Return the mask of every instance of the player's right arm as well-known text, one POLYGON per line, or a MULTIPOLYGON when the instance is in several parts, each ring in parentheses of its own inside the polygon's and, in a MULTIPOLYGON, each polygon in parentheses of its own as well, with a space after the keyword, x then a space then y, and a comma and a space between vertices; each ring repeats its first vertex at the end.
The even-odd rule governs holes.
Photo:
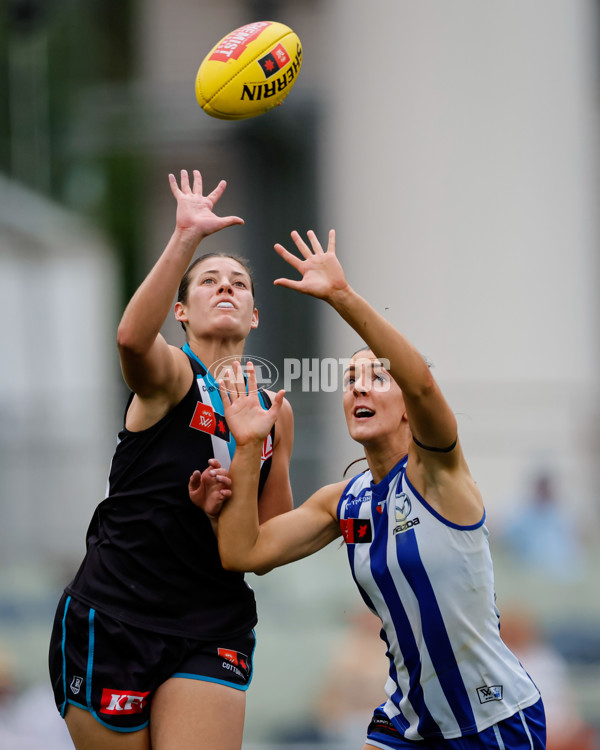
POLYGON ((274 568, 310 555, 328 544, 342 533, 336 519, 337 503, 346 483, 342 482, 322 488, 298 508, 275 516, 260 524, 257 500, 262 446, 281 410, 284 392, 280 391, 273 397, 271 408, 264 410, 258 398, 255 372, 252 363, 247 364, 248 389, 246 390, 239 363, 234 363, 235 380, 228 375, 219 385, 227 422, 236 442, 236 449, 229 471, 232 494, 219 515, 218 530, 219 551, 222 564, 225 569, 263 574, 274 568))
POLYGON ((136 395, 128 416, 140 429, 154 422, 180 400, 191 381, 191 372, 187 359, 180 350, 167 344, 160 331, 169 313, 180 282, 198 245, 205 237, 230 225, 244 222, 238 217, 218 217, 212 211, 227 185, 223 180, 207 197, 202 194, 202 179, 199 171, 194 170, 193 186, 190 186, 187 170, 181 170, 181 188, 173 175, 169 175, 170 188, 177 202, 176 223, 175 229, 164 251, 125 309, 117 331, 117 341, 123 375, 128 386, 136 395))
POLYGON ((260 468, 260 448, 237 447, 229 472, 231 480, 232 494, 221 512, 217 526, 219 550, 222 565, 225 569, 262 575, 275 568, 306 557, 320 550, 342 534, 335 515, 337 504, 347 482, 342 482, 322 487, 298 508, 274 517, 259 525, 256 496, 258 477, 255 467, 260 468))

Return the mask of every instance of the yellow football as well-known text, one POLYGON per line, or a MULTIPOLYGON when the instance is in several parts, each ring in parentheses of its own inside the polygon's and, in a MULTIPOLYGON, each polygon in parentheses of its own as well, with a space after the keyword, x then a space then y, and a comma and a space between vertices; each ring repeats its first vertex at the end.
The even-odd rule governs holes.
POLYGON ((282 23, 267 21, 260 21, 245 25, 231 32, 215 45, 202 62, 197 73, 195 87, 198 103, 207 114, 219 119, 236 120, 257 116, 282 103, 297 79, 302 63, 302 48, 298 36, 288 27, 282 23))

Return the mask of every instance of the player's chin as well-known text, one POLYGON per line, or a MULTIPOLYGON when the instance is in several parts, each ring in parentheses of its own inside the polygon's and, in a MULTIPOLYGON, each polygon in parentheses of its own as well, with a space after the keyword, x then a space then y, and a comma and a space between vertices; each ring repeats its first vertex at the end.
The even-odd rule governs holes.
POLYGON ((377 436, 377 432, 376 425, 371 424, 367 421, 356 422, 358 421, 352 417, 348 425, 349 436, 355 441, 361 444, 365 443, 377 436))
POLYGON ((223 315, 215 319, 211 327, 211 331, 212 333, 220 336, 246 338, 248 335, 251 329, 250 325, 242 322, 238 317, 235 318, 230 315, 223 315))

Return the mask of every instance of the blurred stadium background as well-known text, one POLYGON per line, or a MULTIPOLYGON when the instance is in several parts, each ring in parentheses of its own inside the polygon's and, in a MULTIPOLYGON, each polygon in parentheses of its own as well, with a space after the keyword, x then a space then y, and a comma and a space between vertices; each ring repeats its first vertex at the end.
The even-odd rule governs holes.
MULTIPOLYGON (((295 229, 338 230, 338 246, 352 284, 410 336, 428 357, 459 419, 462 440, 487 504, 499 605, 532 634, 540 685, 589 729, 600 728, 600 504, 599 247, 599 10, 597 0, 507 0, 502 3, 431 0, 278 0, 169 0, 4 0, 0 28, 0 315, 2 326, 0 410, 0 750, 62 750, 64 739, 56 725, 46 675, 47 641, 57 597, 82 558, 87 523, 103 492, 125 395, 113 338, 123 305, 164 247, 174 222, 174 205, 166 174, 199 167, 208 186, 225 177, 230 186, 218 209, 245 217, 245 227, 208 242, 248 256, 256 272, 261 325, 245 351, 269 359, 282 371, 285 358, 348 357, 357 343, 325 306, 270 286, 286 269, 271 247, 295 229), (301 76, 282 108, 243 123, 211 120, 196 105, 193 86, 197 67, 215 41, 242 24, 262 19, 283 21, 298 33, 305 49, 301 76), (504 532, 534 508, 525 492, 539 473, 550 474, 556 491, 551 504, 556 521, 542 561, 526 560, 504 532), (19 701, 38 706, 37 719, 20 720, 19 701), (554 552, 564 544, 564 556, 556 568, 554 552)), ((256 673, 248 699, 246 749, 360 747, 372 706, 370 667, 382 687, 386 667, 371 657, 372 626, 360 624, 358 595, 348 574, 344 550, 334 544, 314 558, 251 580, 260 605, 256 673), (352 716, 333 717, 331 677, 337 675, 357 701, 352 716)), ((292 479, 298 503, 360 455, 347 436, 338 397, 315 389, 292 388, 288 395, 297 417, 292 479)), ((164 330, 174 344, 182 339, 172 322, 164 330)), ((561 745, 554 748, 584 750, 583 739, 561 745)))

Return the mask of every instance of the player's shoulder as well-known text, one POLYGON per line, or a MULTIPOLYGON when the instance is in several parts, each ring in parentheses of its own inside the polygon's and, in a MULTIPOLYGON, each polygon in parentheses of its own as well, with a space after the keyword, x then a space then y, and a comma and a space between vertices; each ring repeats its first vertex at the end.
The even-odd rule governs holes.
POLYGON ((312 495, 307 502, 310 502, 320 506, 327 507, 329 511, 333 507, 337 507, 337 504, 341 497, 347 484, 347 480, 343 480, 323 486, 312 495))

